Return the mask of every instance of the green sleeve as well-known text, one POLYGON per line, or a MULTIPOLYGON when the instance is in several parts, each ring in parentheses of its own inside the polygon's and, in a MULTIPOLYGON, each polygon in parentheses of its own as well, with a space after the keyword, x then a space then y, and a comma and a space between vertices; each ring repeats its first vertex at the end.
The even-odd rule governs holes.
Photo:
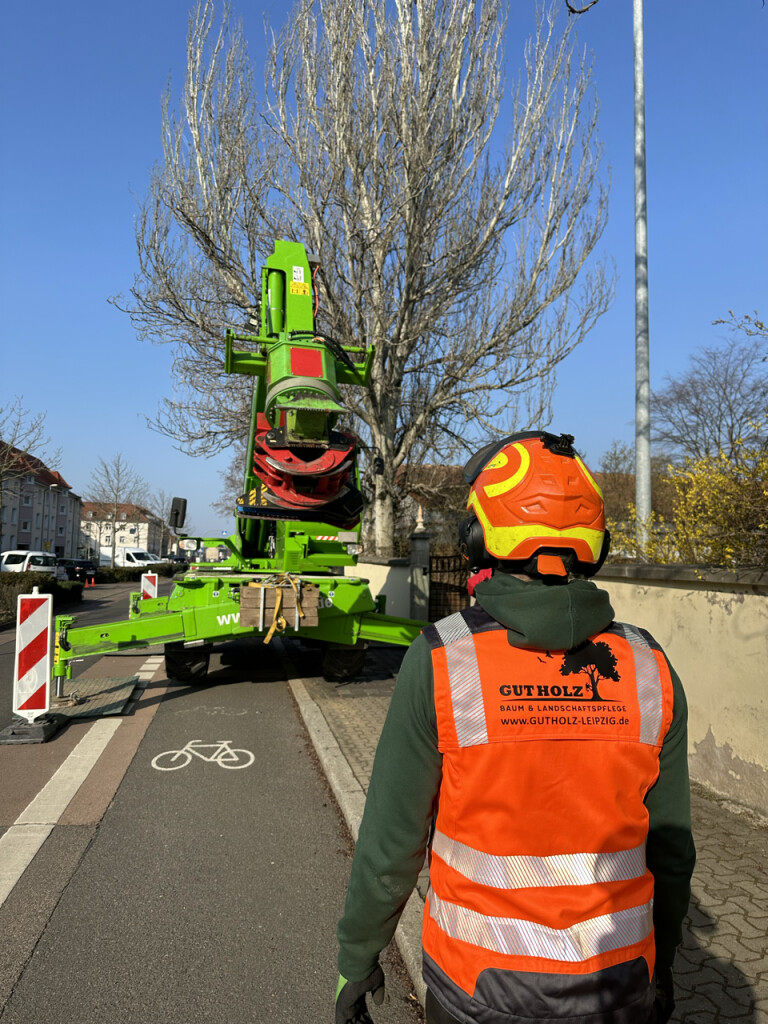
POLYGON ((339 953, 338 966, 341 975, 350 981, 364 980, 374 969, 379 954, 393 936, 401 914, 423 866, 441 776, 442 758, 437 747, 437 728, 434 704, 431 653, 422 636, 410 646, 402 664, 374 761, 366 803, 352 865, 344 914, 338 926, 339 953))
POLYGON ((687 756, 687 704, 681 681, 670 665, 674 696, 673 719, 660 753, 660 769, 658 779, 646 796, 645 803, 649 816, 649 831, 646 854, 648 867, 654 877, 654 923, 656 942, 657 967, 661 971, 671 968, 676 949, 682 940, 682 923, 688 910, 691 888, 690 883, 695 861, 695 851, 691 828, 690 795, 687 756))

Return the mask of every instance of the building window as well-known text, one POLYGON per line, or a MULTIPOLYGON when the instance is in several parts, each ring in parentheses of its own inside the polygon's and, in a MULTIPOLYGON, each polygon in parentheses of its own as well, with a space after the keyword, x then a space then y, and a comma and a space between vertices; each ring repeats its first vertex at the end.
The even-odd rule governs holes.
POLYGON ((59 506, 59 513, 62 514, 66 512, 66 504, 62 501, 59 506))
POLYGON ((14 525, 17 523, 17 508, 13 507, 11 511, 11 524, 14 525))
POLYGON ((23 505, 27 506, 31 506, 33 502, 32 495, 28 494, 23 494, 23 505))
POLYGON ((41 524, 41 513, 37 512, 35 518, 35 526, 39 528, 41 524))
POLYGON ((30 525, 30 520, 23 520, 21 524, 21 532, 29 532, 31 524, 30 525))
POLYGON ((65 534, 65 527, 63 526, 59 526, 58 529, 58 535, 62 538, 65 534))

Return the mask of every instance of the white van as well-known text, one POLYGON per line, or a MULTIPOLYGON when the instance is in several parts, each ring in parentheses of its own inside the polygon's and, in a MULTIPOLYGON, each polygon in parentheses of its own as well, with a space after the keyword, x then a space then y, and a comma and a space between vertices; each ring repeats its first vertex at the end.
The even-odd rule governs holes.
POLYGON ((55 555, 43 551, 12 550, 1 553, 0 558, 0 571, 20 572, 35 571, 48 574, 57 579, 66 580, 68 576, 64 567, 58 565, 58 561, 55 555))
POLYGON ((151 567, 159 563, 152 554, 143 549, 121 548, 117 548, 115 552, 115 566, 122 567, 151 567))

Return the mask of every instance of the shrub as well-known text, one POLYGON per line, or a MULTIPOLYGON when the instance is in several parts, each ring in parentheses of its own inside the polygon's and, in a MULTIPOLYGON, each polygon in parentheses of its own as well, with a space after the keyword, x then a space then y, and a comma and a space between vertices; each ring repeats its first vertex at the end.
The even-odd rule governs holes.
POLYGON ((96 583, 104 583, 139 582, 144 572, 152 572, 164 577, 172 577, 177 570, 172 563, 160 563, 162 564, 145 568, 137 567, 109 567, 103 566, 98 569, 96 575, 96 583))
POLYGON ((626 515, 619 521, 607 520, 612 538, 610 560, 668 564, 675 563, 707 565, 728 568, 745 567, 768 568, 768 450, 737 441, 732 455, 728 456, 722 451, 713 456, 686 459, 682 465, 669 467, 669 478, 674 495, 671 515, 666 519, 653 512, 646 526, 644 543, 636 540, 636 508, 630 504, 626 515))
POLYGON ((67 605, 82 599, 83 583, 78 581, 60 581, 49 575, 33 571, 20 573, 10 572, 0 573, 0 619, 4 622, 13 621, 17 613, 17 599, 20 594, 29 594, 36 585, 40 594, 52 594, 54 611, 58 611, 67 605))

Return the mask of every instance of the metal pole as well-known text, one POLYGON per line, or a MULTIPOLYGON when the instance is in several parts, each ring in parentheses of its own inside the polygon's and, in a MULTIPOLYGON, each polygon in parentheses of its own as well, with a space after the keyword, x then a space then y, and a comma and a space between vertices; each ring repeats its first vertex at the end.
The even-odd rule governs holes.
POLYGON ((634 167, 635 189, 635 274, 636 308, 635 317, 636 363, 635 463, 636 483, 637 538, 638 545, 645 546, 651 510, 650 405, 650 382, 647 223, 645 125, 644 66, 643 41, 643 0, 633 0, 634 76, 634 167))

